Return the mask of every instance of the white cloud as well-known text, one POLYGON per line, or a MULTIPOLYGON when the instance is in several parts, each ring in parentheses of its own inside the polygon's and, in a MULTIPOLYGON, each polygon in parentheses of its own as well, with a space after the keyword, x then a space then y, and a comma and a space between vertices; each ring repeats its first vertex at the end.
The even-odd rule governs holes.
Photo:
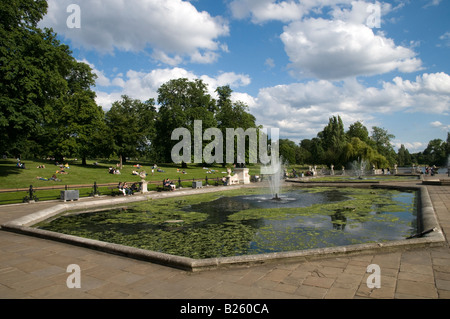
POLYGON ((438 6, 441 2, 443 0, 431 0, 423 7, 426 8, 432 6, 438 6))
MULTIPOLYGON (((443 45, 449 47, 450 47, 450 32, 446 32, 441 36, 438 38, 443 41, 443 45)), ((437 46, 441 46, 440 44, 437 46)))
POLYGON ((441 127, 443 125, 440 121, 436 121, 429 124, 432 126, 435 127, 441 127))
POLYGON ((271 0, 235 0, 230 3, 231 10, 234 17, 240 19, 248 17, 246 16, 251 16, 253 23, 260 23, 271 20, 290 21, 299 19, 303 16, 304 10, 300 4, 294 1, 283 1, 279 2, 271 0))
POLYGON ((375 34, 372 29, 365 25, 341 20, 330 20, 319 18, 312 18, 301 21, 296 21, 285 27, 281 39, 285 46, 285 50, 291 61, 292 73, 298 77, 313 76, 322 79, 343 79, 349 77, 381 74, 396 70, 403 72, 412 72, 421 69, 421 61, 415 57, 415 53, 410 49, 400 46, 396 46, 393 40, 387 38, 381 33, 375 34))
MULTIPOLYGON (((367 87, 354 79, 347 80, 338 83, 325 80, 311 81, 304 83, 295 83, 287 85, 280 85, 261 89, 255 99, 255 103, 251 109, 253 114, 257 117, 257 122, 266 127, 276 127, 281 129, 283 135, 294 136, 298 139, 314 137, 327 124, 330 117, 340 115, 346 125, 359 121, 366 122, 375 122, 378 117, 390 116, 398 112, 419 112, 444 116, 450 114, 450 86, 450 76, 444 73, 419 75, 414 82, 404 80, 399 77, 390 82, 384 82, 380 88, 367 87)), ((434 122, 433 126, 448 129, 450 125, 434 122)))
POLYGON ((150 48, 154 50, 153 57, 171 65, 179 64, 185 56, 198 63, 210 63, 216 60, 222 45, 217 38, 229 35, 229 25, 220 17, 213 17, 205 11, 199 12, 190 2, 179 0, 131 0, 127 1, 115 0, 105 1, 99 0, 79 1, 81 12, 81 29, 71 29, 67 27, 66 21, 70 14, 65 10, 74 0, 49 0, 48 13, 42 21, 41 26, 51 27, 59 34, 71 40, 73 46, 96 50, 102 53, 112 53, 117 50, 138 52, 150 48))
POLYGON ((450 132, 450 124, 444 124, 439 121, 435 121, 435 122, 430 123, 431 126, 437 128, 438 128, 444 131, 450 132))
POLYGON ((264 64, 270 69, 271 69, 275 67, 275 63, 273 59, 271 58, 267 58, 264 64))
MULTIPOLYGON (((101 85, 97 79, 97 84, 103 87, 97 88, 97 103, 107 110, 111 107, 112 103, 121 99, 121 95, 127 95, 132 98, 144 101, 150 98, 157 99, 157 90, 165 83, 173 79, 184 78, 191 80, 200 79, 208 86, 209 94, 214 97, 216 97, 215 89, 220 86, 228 85, 232 88, 244 87, 250 84, 251 80, 249 76, 244 74, 237 74, 233 72, 223 72, 214 77, 203 75, 198 76, 194 73, 178 67, 161 69, 156 69, 149 72, 140 72, 133 70, 129 70, 124 78, 117 76, 111 80, 104 76, 102 71, 97 70, 92 64, 95 73, 102 75, 101 85), (113 86, 119 87, 121 89, 110 92, 104 92, 113 86)), ((233 92, 233 99, 252 104, 252 99, 248 94, 233 92)))
POLYGON ((354 0, 287 0, 283 1, 271 0, 233 0, 229 5, 234 18, 238 19, 242 19, 250 17, 253 23, 259 24, 273 20, 285 22, 300 20, 305 16, 313 12, 320 12, 324 7, 333 6, 340 4, 349 4, 354 0))
POLYGON ((402 144, 407 149, 409 153, 415 153, 420 151, 426 148, 427 144, 420 142, 406 142, 404 143, 398 142, 393 143, 393 144, 395 148, 400 149, 402 144))
POLYGON ((337 80, 357 76, 371 76, 396 71, 411 73, 422 69, 422 61, 416 57, 416 53, 410 48, 397 45, 381 31, 382 19, 390 12, 397 10, 401 5, 393 8, 392 4, 375 1, 329 0, 282 1, 268 0, 234 0, 229 5, 233 16, 240 19, 250 17, 253 23, 262 23, 273 20, 288 23, 280 37, 290 60, 291 74, 297 78, 312 77, 322 79, 337 80))

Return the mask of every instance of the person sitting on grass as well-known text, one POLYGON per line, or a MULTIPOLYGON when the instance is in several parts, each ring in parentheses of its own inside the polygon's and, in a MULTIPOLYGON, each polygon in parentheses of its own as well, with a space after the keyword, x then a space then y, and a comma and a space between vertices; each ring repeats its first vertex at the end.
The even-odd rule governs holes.
POLYGON ((58 181, 61 181, 61 179, 58 179, 56 175, 57 174, 53 174, 51 178, 49 179, 51 180, 60 182, 58 181))

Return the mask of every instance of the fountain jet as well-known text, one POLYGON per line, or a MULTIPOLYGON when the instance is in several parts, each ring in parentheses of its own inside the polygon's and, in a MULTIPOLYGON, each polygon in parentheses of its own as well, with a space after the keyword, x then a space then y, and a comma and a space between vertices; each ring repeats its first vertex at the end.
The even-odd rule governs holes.
POLYGON ((279 197, 281 185, 281 180, 283 171, 282 168, 281 160, 278 153, 274 152, 271 156, 271 160, 270 165, 266 165, 261 167, 261 175, 269 175, 269 179, 270 191, 272 196, 272 200, 281 200, 281 198, 279 197))

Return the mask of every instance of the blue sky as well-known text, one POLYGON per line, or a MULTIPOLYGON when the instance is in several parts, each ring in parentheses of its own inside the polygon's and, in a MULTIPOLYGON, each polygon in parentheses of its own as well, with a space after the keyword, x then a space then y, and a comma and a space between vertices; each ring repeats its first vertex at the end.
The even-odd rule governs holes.
POLYGON ((450 127, 450 0, 393 0, 389 1, 315 0, 190 0, 49 0, 49 11, 40 26, 53 27, 63 42, 70 46, 76 59, 90 64, 98 76, 95 89, 98 103, 106 110, 124 94, 140 100, 157 97, 157 89, 168 80, 181 77, 200 79, 207 83, 212 96, 217 86, 230 85, 234 92, 233 99, 245 102, 257 119, 257 123, 268 128, 280 128, 280 138, 288 138, 296 142, 313 137, 327 124, 330 117, 340 115, 346 127, 359 120, 370 130, 372 126, 383 127, 396 137, 393 142, 396 148, 403 144, 412 152, 423 151, 430 140, 437 138, 445 140, 450 127), (78 4, 79 12, 67 10, 70 4, 78 4), (72 28, 70 23, 79 18, 80 28, 72 28))

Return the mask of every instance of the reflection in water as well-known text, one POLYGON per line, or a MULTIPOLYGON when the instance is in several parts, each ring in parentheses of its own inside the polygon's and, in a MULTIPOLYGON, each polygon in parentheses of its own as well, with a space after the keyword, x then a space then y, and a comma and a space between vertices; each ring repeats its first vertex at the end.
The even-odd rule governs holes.
POLYGON ((338 230, 345 230, 346 223, 347 219, 344 214, 342 210, 337 210, 335 213, 330 216, 333 227, 333 229, 338 230))

